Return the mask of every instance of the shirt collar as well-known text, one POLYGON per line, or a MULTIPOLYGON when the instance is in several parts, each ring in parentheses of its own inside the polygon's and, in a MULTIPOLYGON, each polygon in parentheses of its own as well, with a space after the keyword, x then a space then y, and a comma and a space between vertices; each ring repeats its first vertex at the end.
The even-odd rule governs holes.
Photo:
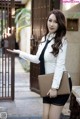
POLYGON ((55 37, 56 33, 48 33, 46 38, 49 40, 50 40, 55 37))

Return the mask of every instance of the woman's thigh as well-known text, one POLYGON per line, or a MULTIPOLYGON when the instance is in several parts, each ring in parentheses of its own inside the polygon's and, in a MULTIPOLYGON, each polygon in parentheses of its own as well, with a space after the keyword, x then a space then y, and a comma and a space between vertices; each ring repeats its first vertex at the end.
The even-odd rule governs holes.
POLYGON ((63 106, 59 106, 51 104, 49 114, 49 119, 60 119, 61 111, 62 113, 63 106))
POLYGON ((43 119, 49 119, 49 116, 50 104, 44 103, 43 104, 43 119))

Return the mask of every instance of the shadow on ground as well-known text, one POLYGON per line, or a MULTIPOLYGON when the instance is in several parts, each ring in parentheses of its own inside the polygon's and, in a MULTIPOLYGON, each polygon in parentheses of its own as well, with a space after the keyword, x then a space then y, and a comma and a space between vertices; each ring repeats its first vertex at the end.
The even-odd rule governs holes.
MULTIPOLYGON (((15 117, 9 117, 6 119, 42 119, 42 117, 17 117, 13 116, 15 117)), ((59 119, 69 119, 69 116, 64 116, 66 115, 61 114, 61 118, 59 119)))

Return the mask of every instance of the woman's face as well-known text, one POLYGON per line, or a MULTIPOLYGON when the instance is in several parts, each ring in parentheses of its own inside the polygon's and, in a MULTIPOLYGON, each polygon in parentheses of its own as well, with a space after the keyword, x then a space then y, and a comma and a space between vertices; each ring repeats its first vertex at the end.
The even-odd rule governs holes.
POLYGON ((58 24, 56 18, 57 17, 53 14, 51 14, 48 19, 47 24, 48 29, 50 33, 55 33, 56 32, 58 28, 58 24))

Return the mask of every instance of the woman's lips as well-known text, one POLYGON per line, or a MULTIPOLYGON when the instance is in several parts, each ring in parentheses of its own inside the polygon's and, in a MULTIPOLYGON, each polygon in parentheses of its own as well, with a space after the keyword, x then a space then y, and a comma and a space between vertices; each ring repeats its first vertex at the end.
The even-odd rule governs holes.
POLYGON ((50 28, 50 30, 54 30, 54 28, 50 28))

